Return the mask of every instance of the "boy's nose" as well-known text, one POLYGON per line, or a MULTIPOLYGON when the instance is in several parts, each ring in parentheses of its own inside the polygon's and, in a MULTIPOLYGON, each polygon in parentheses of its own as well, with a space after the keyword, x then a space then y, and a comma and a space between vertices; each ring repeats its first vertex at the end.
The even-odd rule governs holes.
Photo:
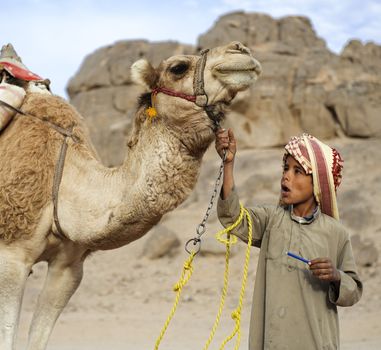
POLYGON ((284 171, 282 176, 282 180, 290 180, 289 172, 288 171, 284 171))

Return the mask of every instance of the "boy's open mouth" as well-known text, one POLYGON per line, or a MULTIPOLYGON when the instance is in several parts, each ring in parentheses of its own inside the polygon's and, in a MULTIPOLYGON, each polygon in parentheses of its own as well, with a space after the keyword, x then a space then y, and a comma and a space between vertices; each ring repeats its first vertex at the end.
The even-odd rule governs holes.
POLYGON ((282 184, 281 185, 281 190, 284 192, 290 192, 290 190, 286 185, 282 184))

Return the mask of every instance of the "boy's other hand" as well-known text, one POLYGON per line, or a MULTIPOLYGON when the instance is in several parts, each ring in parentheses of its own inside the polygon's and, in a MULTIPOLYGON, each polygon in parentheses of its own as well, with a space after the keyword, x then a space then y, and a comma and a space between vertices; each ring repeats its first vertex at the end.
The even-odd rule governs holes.
POLYGON ((324 281, 331 282, 339 282, 341 278, 339 271, 336 268, 332 262, 330 258, 326 257, 324 258, 317 258, 310 261, 309 266, 310 264, 310 269, 313 275, 317 278, 324 281))

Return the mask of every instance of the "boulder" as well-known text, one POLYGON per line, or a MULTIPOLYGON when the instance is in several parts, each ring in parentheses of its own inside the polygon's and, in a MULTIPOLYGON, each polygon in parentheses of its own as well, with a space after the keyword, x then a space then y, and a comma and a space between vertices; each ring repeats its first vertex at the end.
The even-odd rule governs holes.
POLYGON ((370 239, 362 240, 360 236, 357 234, 351 237, 351 241, 356 262, 359 266, 364 267, 371 267, 377 263, 379 254, 375 244, 374 240, 370 239))
POLYGON ((163 225, 159 224, 150 232, 147 238, 142 251, 142 256, 146 257, 150 259, 157 259, 167 255, 171 255, 175 253, 175 249, 180 245, 180 241, 175 233, 163 225))

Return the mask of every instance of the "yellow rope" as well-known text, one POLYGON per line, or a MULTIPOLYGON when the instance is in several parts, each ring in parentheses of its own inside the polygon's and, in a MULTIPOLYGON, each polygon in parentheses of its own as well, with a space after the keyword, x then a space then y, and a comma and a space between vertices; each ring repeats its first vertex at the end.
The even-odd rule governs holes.
POLYGON ((180 278, 178 282, 174 285, 173 289, 176 293, 175 302, 165 323, 155 344, 155 350, 157 350, 172 319, 176 311, 180 298, 182 290, 189 280, 193 272, 193 268, 192 263, 196 252, 192 252, 189 257, 184 263, 182 273, 180 278))
POLYGON ((230 249, 231 245, 237 242, 237 236, 231 236, 230 233, 232 230, 240 224, 243 218, 243 207, 241 206, 240 214, 235 223, 228 227, 218 232, 216 235, 217 240, 226 245, 225 263, 224 278, 224 282, 222 291, 220 299, 220 304, 218 312, 210 334, 208 339, 205 344, 203 350, 207 350, 215 335, 221 317, 225 302, 227 293, 228 285, 229 265, 230 253, 230 249), (222 237, 226 234, 227 237, 225 238, 222 237))
POLYGON ((238 305, 236 309, 233 312, 231 316, 235 322, 235 327, 233 331, 222 343, 220 347, 220 350, 224 349, 225 345, 237 334, 236 344, 235 345, 234 350, 236 350, 239 348, 241 337, 241 325, 240 327, 241 319, 241 314, 243 302, 247 280, 250 257, 250 253, 252 240, 252 220, 249 213, 247 209, 241 206, 241 210, 245 213, 248 223, 248 241, 246 249, 244 268, 241 287, 238 305))
MULTIPOLYGON (((247 279, 250 256, 250 250, 252 238, 252 222, 249 212, 241 204, 239 217, 237 219, 233 224, 217 233, 216 237, 218 240, 226 245, 224 280, 219 309, 209 337, 203 349, 203 350, 207 350, 214 336, 218 326, 226 299, 228 284, 230 249, 231 245, 237 243, 237 236, 230 236, 230 232, 242 222, 244 215, 246 215, 248 222, 248 238, 242 282, 239 300, 237 309, 232 313, 232 317, 235 321, 235 327, 231 335, 226 338, 221 345, 220 350, 223 349, 227 342, 231 340, 237 333, 238 335, 236 342, 235 350, 239 347, 241 335, 240 324, 243 301, 247 279), (224 234, 227 238, 222 238, 224 234)), ((176 293, 175 302, 155 344, 154 350, 158 350, 159 346, 170 323, 176 311, 180 298, 182 290, 189 280, 193 272, 192 262, 197 252, 192 252, 189 257, 184 263, 182 273, 179 281, 175 284, 174 289, 176 293)))

